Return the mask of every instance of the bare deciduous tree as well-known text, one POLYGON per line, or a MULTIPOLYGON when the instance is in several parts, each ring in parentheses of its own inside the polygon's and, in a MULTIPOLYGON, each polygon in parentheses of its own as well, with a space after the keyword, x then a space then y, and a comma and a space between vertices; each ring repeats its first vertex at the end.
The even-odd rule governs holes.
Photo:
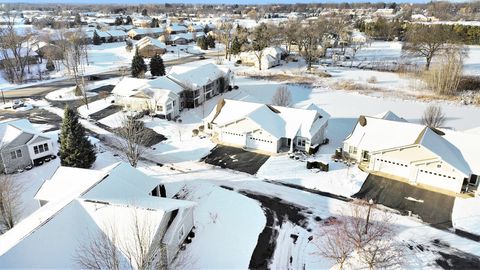
POLYGON ((269 46, 272 39, 272 34, 269 32, 267 24, 263 23, 262 23, 256 27, 251 34, 252 45, 251 46, 254 53, 256 57, 258 62, 258 67, 260 71, 262 68, 262 60, 264 52, 264 49, 268 47, 269 46))
POLYGON ((0 28, 0 42, 1 62, 7 81, 14 83, 23 83, 25 79, 26 71, 25 69, 29 67, 29 62, 31 61, 32 51, 32 46, 30 46, 30 39, 33 35, 28 31, 22 34, 20 34, 15 26, 15 16, 11 17, 8 13, 2 18, 6 25, 0 28))
POLYGON ((272 104, 278 106, 288 107, 292 105, 292 98, 291 93, 286 86, 279 86, 276 91, 273 97, 272 98, 272 104))
POLYGON ((323 257, 335 261, 340 269, 343 269, 345 263, 351 254, 354 250, 353 245, 349 241, 344 229, 341 224, 333 224, 335 225, 323 227, 320 231, 323 236, 320 241, 315 241, 313 242, 319 250, 319 254, 323 257))
POLYGON ((81 245, 76 252, 77 254, 75 260, 80 267, 86 269, 97 269, 120 270, 122 265, 121 258, 122 255, 118 247, 118 243, 117 234, 113 228, 111 228, 109 234, 111 238, 105 233, 99 230, 97 234, 89 236, 90 241, 81 245))
POLYGON ((21 195, 21 185, 17 183, 13 177, 9 175, 1 173, 0 176, 0 234, 5 232, 10 229, 14 227, 18 221, 19 217, 21 213, 21 205, 20 201, 21 195))
POLYGON ((97 234, 89 238, 89 241, 81 243, 77 251, 75 258, 76 263, 83 268, 90 269, 107 269, 111 270, 126 269, 166 269, 167 264, 165 256, 166 252, 165 247, 161 242, 161 238, 157 233, 155 225, 152 220, 142 212, 150 210, 131 209, 131 217, 127 220, 123 220, 120 222, 129 222, 125 231, 119 231, 119 227, 124 225, 114 224, 108 226, 104 226, 104 230, 99 230, 97 234))
POLYGON ((429 105, 425 110, 422 116, 421 123, 431 128, 439 128, 443 127, 444 124, 446 119, 445 115, 442 110, 440 106, 436 105, 429 105))
POLYGON ((367 204, 366 202, 358 201, 349 204, 347 210, 343 212, 343 217, 328 225, 321 230, 323 233, 317 236, 318 240, 314 241, 315 245, 319 248, 319 252, 321 256, 334 260, 338 265, 342 269, 349 258, 355 253, 358 259, 372 269, 379 267, 383 267, 400 264, 403 253, 402 250, 395 240, 391 222, 391 216, 387 213, 376 208, 371 204, 367 204))
POLYGON ((127 116, 122 121, 122 126, 116 130, 116 134, 120 137, 118 141, 119 148, 127 159, 131 166, 136 167, 140 158, 144 153, 146 149, 145 145, 151 140, 151 135, 147 131, 147 130, 142 122, 137 120, 133 117, 127 116))
POLYGON ((449 44, 455 41, 455 32, 449 28, 446 28, 440 25, 411 24, 407 30, 405 36, 406 41, 403 47, 404 50, 417 56, 424 57, 426 61, 425 69, 429 70, 433 57, 446 50, 449 44))

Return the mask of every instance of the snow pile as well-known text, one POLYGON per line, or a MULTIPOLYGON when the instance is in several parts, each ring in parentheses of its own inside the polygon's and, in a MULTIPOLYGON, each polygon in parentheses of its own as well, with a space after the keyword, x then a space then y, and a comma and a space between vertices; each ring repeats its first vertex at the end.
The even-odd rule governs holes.
MULTIPOLYGON (((257 173, 258 177, 297 185, 307 188, 326 192, 347 197, 349 197, 359 191, 368 174, 359 170, 355 165, 348 168, 342 163, 336 163, 330 160, 329 165, 330 172, 323 172, 316 169, 306 169, 306 162, 289 158, 288 155, 280 155, 282 156, 270 157, 257 173)), ((329 159, 325 157, 323 159, 329 159)))

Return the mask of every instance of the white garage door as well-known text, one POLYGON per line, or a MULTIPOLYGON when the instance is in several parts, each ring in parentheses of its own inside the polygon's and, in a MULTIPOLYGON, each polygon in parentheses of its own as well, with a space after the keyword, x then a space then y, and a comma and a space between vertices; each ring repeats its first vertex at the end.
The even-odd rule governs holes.
POLYGON ((405 178, 409 179, 410 168, 407 164, 382 158, 376 158, 375 161, 375 165, 374 170, 376 171, 380 171, 389 174, 394 175, 405 178))
POLYGON ((277 143, 276 141, 257 138, 255 136, 247 135, 247 148, 257 149, 265 151, 277 153, 277 143))
POLYGON ((462 186, 463 180, 462 178, 457 176, 449 175, 434 171, 419 169, 417 176, 417 183, 419 183, 456 192, 460 192, 462 186))
POLYGON ((244 146, 245 144, 245 136, 244 134, 234 133, 235 132, 222 131, 221 134, 221 141, 225 143, 236 145, 244 146))

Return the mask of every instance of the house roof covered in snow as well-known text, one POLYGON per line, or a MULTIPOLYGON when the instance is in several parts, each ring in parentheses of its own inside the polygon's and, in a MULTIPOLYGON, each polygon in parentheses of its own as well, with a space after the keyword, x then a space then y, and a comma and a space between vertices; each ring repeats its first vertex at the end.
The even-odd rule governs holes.
POLYGON ((151 45, 162 49, 166 49, 166 44, 157 39, 147 36, 145 37, 144 37, 134 44, 140 49, 148 45, 151 45))
POLYGON ((322 126, 324 126, 330 117, 330 115, 315 105, 310 105, 305 109, 301 109, 277 106, 273 106, 264 104, 225 99, 224 102, 220 101, 212 111, 205 119, 206 122, 210 122, 219 126, 223 126, 241 119, 247 118, 254 122, 276 138, 292 138, 299 136, 307 138, 311 138, 322 126))
POLYGON ((138 89, 148 81, 147 79, 143 79, 128 77, 123 77, 117 84, 112 91, 113 94, 124 97, 128 97, 138 93, 138 89))
POLYGON ((215 80, 221 77, 225 76, 225 74, 229 72, 229 70, 225 70, 212 63, 208 63, 206 64, 194 67, 186 66, 175 66, 171 69, 169 74, 167 76, 176 82, 187 88, 196 89, 206 85, 215 80))
POLYGON ((15 145, 26 144, 38 138, 49 139, 48 137, 44 136, 37 130, 33 126, 27 119, 19 119, 15 120, 0 122, 0 146, 7 146, 15 143, 15 145), (21 142, 18 142, 18 138, 22 140, 21 142))
MULTIPOLYGON (((137 221, 141 224, 149 224, 144 228, 148 234, 148 241, 152 242, 158 227, 163 221, 165 213, 178 209, 186 209, 194 206, 193 202, 149 196, 153 188, 159 185, 159 181, 147 176, 125 163, 118 163, 101 170, 90 170, 60 167, 51 178, 40 189, 37 194, 37 198, 46 198, 49 202, 19 223, 6 233, 0 236, 0 266, 10 268, 79 268, 75 263, 75 256, 79 248, 87 244, 90 239, 100 237, 99 233, 105 235, 111 240, 114 235, 116 240, 126 244, 133 243, 132 225, 137 221)), ((120 254, 123 263, 127 263, 124 254, 120 254)))
POLYGON ((389 111, 386 111, 374 116, 374 117, 386 120, 402 122, 408 122, 403 118, 397 115, 391 111, 387 110, 389 111))
POLYGON ((159 34, 164 33, 164 29, 162 28, 135 28, 137 29, 132 29, 128 31, 128 34, 131 35, 142 35, 155 34, 159 34))
POLYGON ((470 175, 473 172, 480 173, 480 162, 477 157, 480 152, 480 144, 476 143, 480 140, 480 135, 465 132, 461 132, 449 130, 434 130, 423 125, 394 120, 379 118, 375 117, 361 116, 355 127, 353 132, 345 139, 344 143, 372 152, 412 145, 420 145, 431 151, 435 155, 447 163, 451 165, 466 175, 470 175))

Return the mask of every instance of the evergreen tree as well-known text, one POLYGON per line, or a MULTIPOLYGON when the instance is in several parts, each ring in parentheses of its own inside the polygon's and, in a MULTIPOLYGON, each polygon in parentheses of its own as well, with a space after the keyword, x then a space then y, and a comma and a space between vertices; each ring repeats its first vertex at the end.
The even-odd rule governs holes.
POLYGON ((150 65, 150 69, 152 76, 164 76, 165 74, 165 67, 163 61, 163 60, 159 54, 156 54, 155 56, 151 58, 150 65))
POLYGON ((64 117, 61 128, 60 139, 60 160, 62 166, 66 166, 82 168, 90 168, 96 160, 96 153, 94 147, 87 138, 84 128, 78 121, 78 115, 75 110, 67 106, 65 108, 64 117))
POLYGON ((236 36, 235 36, 233 40, 232 41, 230 51, 233 55, 238 55, 241 51, 241 44, 236 36))
POLYGON ((52 59, 49 58, 47 61, 46 65, 46 69, 49 71, 53 71, 55 70, 55 66, 52 60, 52 59))
POLYGON ((116 17, 115 20, 115 25, 122 25, 123 23, 123 18, 121 15, 120 17, 116 17))
POLYGON ((131 17, 128 15, 127 15, 125 24, 128 25, 132 25, 133 23, 131 17))
POLYGON ((147 67, 142 56, 138 54, 138 47, 132 60, 131 71, 132 76, 136 78, 141 77, 144 75, 147 70, 147 67))
POLYGON ((197 42, 197 46, 201 48, 200 49, 204 50, 208 50, 208 46, 206 38, 204 36, 200 36, 202 37, 198 38, 197 42))
POLYGON ((207 35, 206 40, 207 46, 210 48, 215 48, 215 40, 213 36, 211 35, 207 35))
POLYGON ((159 20, 156 18, 152 18, 152 20, 150 24, 151 29, 152 28, 156 28, 159 27, 159 20))
POLYGON ((79 13, 78 12, 75 16, 75 17, 74 21, 75 25, 81 25, 82 23, 81 17, 79 13))
POLYGON ((209 24, 205 25, 204 30, 203 30, 205 34, 208 34, 210 31, 210 29, 208 25, 209 24))
POLYGON ((102 41, 96 30, 95 30, 93 34, 93 44, 96 45, 101 45, 102 43, 102 41))

